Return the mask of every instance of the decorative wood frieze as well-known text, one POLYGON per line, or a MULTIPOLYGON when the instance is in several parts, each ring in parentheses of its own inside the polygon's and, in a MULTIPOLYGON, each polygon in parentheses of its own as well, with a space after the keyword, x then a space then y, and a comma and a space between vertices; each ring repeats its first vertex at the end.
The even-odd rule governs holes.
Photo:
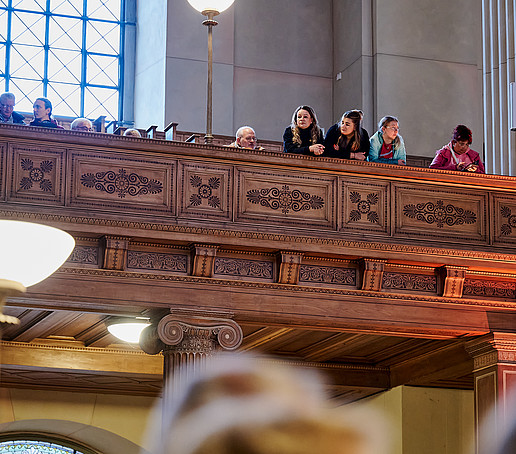
POLYGON ((76 245, 70 256, 68 257, 67 262, 71 264, 94 265, 99 265, 99 247, 97 246, 76 245))
POLYGON ((277 254, 277 258, 279 266, 278 283, 283 284, 298 284, 299 280, 299 274, 301 262, 303 257, 303 253, 299 253, 285 252, 282 251, 277 254))
POLYGON ((360 283, 360 287, 362 290, 375 291, 380 291, 382 288, 382 282, 385 263, 387 261, 383 261, 364 259, 359 260, 359 274, 361 278, 360 283))
POLYGON ((179 187, 179 192, 180 208, 179 215, 183 215, 197 217, 230 220, 232 215, 232 200, 231 196, 232 180, 232 173, 230 167, 215 164, 207 165, 203 163, 180 162, 180 167, 181 183, 179 187))
POLYGON ((172 193, 175 163, 155 160, 156 159, 131 159, 127 157, 122 158, 117 156, 102 156, 84 153, 72 153, 71 168, 70 203, 75 206, 94 207, 106 210, 120 210, 121 205, 125 210, 160 213, 174 211, 172 193))
POLYGON ((474 371, 478 372, 483 369, 503 364, 509 364, 516 365, 516 334, 512 333, 501 333, 493 332, 484 336, 468 341, 465 345, 466 350, 474 360, 474 371))
POLYGON ((272 281, 274 274, 274 265, 272 261, 253 260, 237 258, 218 257, 215 258, 214 271, 214 275, 226 276, 245 277, 256 279, 263 279, 272 281))
POLYGON ((516 282, 512 281, 510 282, 497 280, 473 279, 465 278, 463 288, 463 295, 467 297, 501 298, 514 300, 516 297, 516 282))
POLYGON ((20 146, 13 146, 10 155, 11 163, 10 180, 10 190, 8 196, 8 200, 29 200, 50 202, 51 204, 64 205, 64 197, 63 190, 64 184, 63 165, 65 150, 57 148, 51 150, 36 148, 31 148, 20 146))
POLYGON ((389 272, 383 271, 382 289, 387 290, 405 290, 417 292, 437 293, 437 279, 435 276, 418 274, 389 272))
POLYGON ((196 244, 190 246, 192 257, 192 270, 191 275, 198 277, 213 277, 214 264, 216 255, 219 247, 220 246, 196 244))
POLYGON ((303 264, 300 266, 299 283, 312 283, 331 284, 356 286, 357 278, 357 270, 354 268, 349 268, 325 266, 307 265, 303 264))
POLYGON ((462 296, 463 288, 467 267, 443 266, 437 269, 438 287, 438 294, 444 297, 455 298, 461 298, 462 296))
POLYGON ((335 177, 329 177, 322 175, 313 175, 303 172, 290 172, 254 170, 239 168, 237 188, 237 218, 241 221, 266 222, 278 225, 289 226, 335 228, 335 191, 337 182, 335 177))
POLYGON ((188 258, 186 254, 160 253, 156 252, 138 251, 129 250, 127 253, 127 269, 141 270, 164 271, 187 274, 188 270, 187 266, 188 258))
POLYGON ((123 271, 126 269, 128 243, 129 245, 129 239, 125 237, 107 236, 103 237, 104 254, 103 269, 123 271))

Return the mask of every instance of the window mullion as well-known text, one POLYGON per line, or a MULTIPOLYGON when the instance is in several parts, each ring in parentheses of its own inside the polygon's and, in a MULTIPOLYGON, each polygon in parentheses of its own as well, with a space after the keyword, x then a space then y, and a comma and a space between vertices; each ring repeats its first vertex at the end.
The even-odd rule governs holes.
POLYGON ((87 0, 83 0, 83 7, 82 28, 83 34, 82 32, 81 55, 81 88, 80 86, 81 94, 81 98, 80 115, 83 116, 85 115, 85 99, 86 95, 87 73, 87 38, 86 40, 88 20, 87 13, 87 0))

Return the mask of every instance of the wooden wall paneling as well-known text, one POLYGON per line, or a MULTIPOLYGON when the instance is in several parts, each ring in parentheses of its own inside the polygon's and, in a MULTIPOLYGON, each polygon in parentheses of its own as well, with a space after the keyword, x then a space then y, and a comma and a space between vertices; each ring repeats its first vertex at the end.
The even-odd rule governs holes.
POLYGON ((349 178, 342 178, 342 209, 341 230, 359 234, 366 236, 369 234, 381 233, 389 235, 390 229, 390 199, 389 182, 385 182, 379 183, 373 179, 347 177, 349 178))
POLYGON ((8 143, 0 143, 0 200, 5 201, 7 192, 6 187, 6 179, 7 157, 7 153, 8 143))
POLYGON ((7 176, 9 188, 7 192, 7 201, 35 202, 47 204, 64 206, 64 195, 66 148, 50 147, 32 144, 19 144, 10 144, 9 150, 10 158, 9 167, 7 171, 7 176))
POLYGON ((246 222, 256 224, 266 224, 284 227, 319 228, 327 230, 336 230, 335 198, 338 177, 300 171, 292 172, 272 168, 266 169, 249 167, 238 167, 237 218, 237 222, 246 222))
POLYGON ((231 221, 232 217, 232 210, 233 196, 232 189, 233 185, 232 178, 232 167, 210 162, 180 161, 178 169, 178 182, 179 186, 178 191, 178 217, 209 219, 231 221))
POLYGON ((394 183, 396 185, 395 208, 396 217, 395 236, 399 238, 404 236, 408 238, 417 238, 437 241, 442 244, 449 243, 460 249, 465 242, 476 242, 487 245, 488 241, 487 222, 487 193, 465 188, 460 191, 445 186, 413 184, 409 185, 394 183))
POLYGON ((161 160, 143 156, 116 154, 102 154, 74 151, 72 156, 70 197, 72 206, 80 208, 105 210, 113 212, 122 217, 127 212, 146 214, 166 214, 171 215, 175 213, 175 206, 173 193, 176 164, 173 160, 161 160))

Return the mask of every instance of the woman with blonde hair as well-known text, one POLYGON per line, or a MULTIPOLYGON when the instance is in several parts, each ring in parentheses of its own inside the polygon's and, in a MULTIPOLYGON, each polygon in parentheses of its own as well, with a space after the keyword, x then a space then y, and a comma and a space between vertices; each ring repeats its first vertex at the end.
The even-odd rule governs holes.
POLYGON ((371 162, 402 165, 406 165, 406 153, 403 139, 399 133, 399 122, 397 118, 393 116, 384 116, 378 124, 378 130, 370 139, 370 147, 368 159, 371 162))
POLYGON ((324 140, 326 155, 330 157, 345 159, 354 159, 363 161, 367 158, 369 151, 369 133, 362 127, 363 111, 355 109, 344 113, 340 121, 332 126, 328 131, 324 140))
POLYGON ((286 128, 283 136, 284 152, 289 153, 294 153, 306 155, 314 155, 319 156, 324 153, 323 138, 323 134, 318 125, 316 114, 312 107, 306 105, 302 105, 295 110, 292 117, 291 125, 286 128))

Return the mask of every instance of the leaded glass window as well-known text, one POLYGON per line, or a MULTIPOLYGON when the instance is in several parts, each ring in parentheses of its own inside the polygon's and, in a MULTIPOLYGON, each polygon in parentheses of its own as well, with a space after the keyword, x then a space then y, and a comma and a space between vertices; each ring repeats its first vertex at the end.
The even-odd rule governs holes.
POLYGON ((28 440, 18 440, 14 441, 10 441, 0 442, 0 454, 87 454, 80 451, 54 443, 28 440))
POLYGON ((132 0, 0 0, 0 87, 16 95, 16 110, 31 112, 34 99, 43 95, 52 101, 54 114, 75 117, 82 116, 93 118, 104 115, 111 119, 123 120, 122 113, 125 36, 126 25, 136 25, 126 21, 126 3, 132 0))

